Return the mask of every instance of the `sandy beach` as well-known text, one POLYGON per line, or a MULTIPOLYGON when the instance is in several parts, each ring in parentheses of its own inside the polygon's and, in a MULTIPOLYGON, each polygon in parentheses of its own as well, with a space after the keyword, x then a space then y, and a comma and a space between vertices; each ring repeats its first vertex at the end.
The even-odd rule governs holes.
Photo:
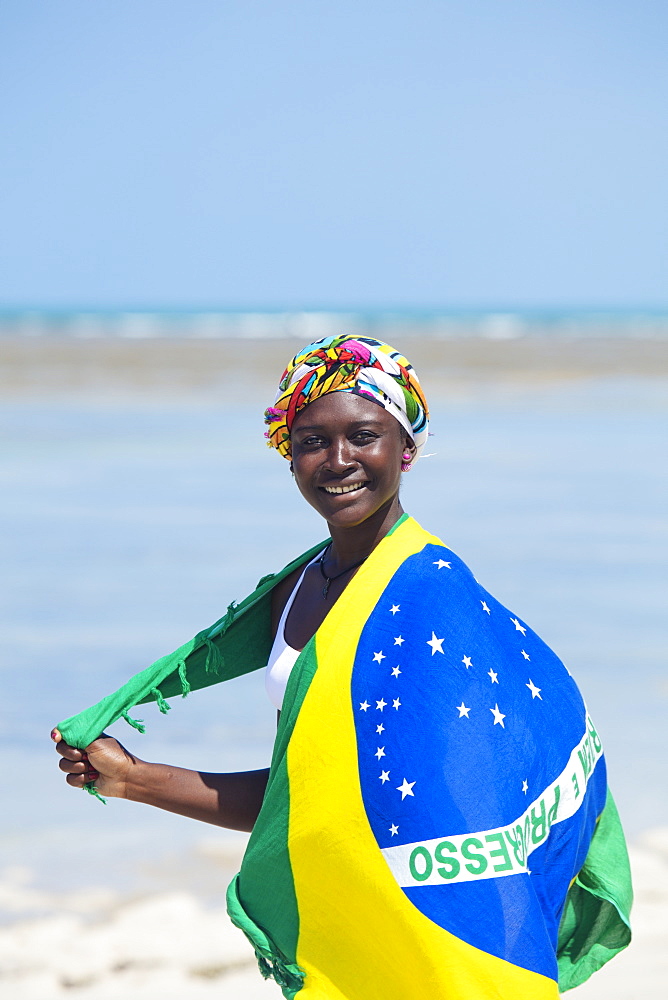
MULTIPOLYGON (((303 340, 288 338, 258 339, 161 339, 5 337, 0 340, 0 388, 11 395, 89 392, 111 394, 126 391, 167 392, 171 395, 187 392, 235 392, 240 372, 252 373, 259 383, 271 384, 303 340)), ((518 381, 540 383, 592 377, 629 376, 665 377, 668 373, 668 339, 607 337, 548 337, 530 336, 499 340, 474 337, 428 339, 412 335, 402 342, 418 372, 427 372, 431 389, 456 391, 459 383, 492 382, 507 384, 518 381)))
MULTIPOLYGON (((0 883, 0 900, 16 909, 40 907, 44 915, 0 928, 0 987, 10 1000, 56 1000, 65 996, 84 1000, 196 1000, 212 997, 234 1000, 260 1000, 281 995, 274 983, 263 981, 248 942, 230 923, 222 906, 208 907, 194 893, 177 891, 141 897, 120 897, 111 890, 90 890, 54 898, 21 885, 17 871, 0 883)), ((665 944, 668 931, 668 829, 661 828, 644 835, 630 849, 635 884, 634 941, 628 949, 570 995, 585 1000, 663 1000, 668 966, 665 944)), ((216 864, 215 854, 209 851, 210 864, 216 864)), ((231 859, 226 854, 224 868, 231 859)))

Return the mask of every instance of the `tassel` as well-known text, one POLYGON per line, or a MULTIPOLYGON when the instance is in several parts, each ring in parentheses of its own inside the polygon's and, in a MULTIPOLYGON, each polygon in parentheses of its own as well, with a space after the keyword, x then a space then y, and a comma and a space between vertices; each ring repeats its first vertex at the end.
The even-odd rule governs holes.
POLYGON ((151 688, 151 693, 154 697, 158 705, 160 712, 166 715, 171 708, 158 688, 154 687, 155 688, 151 688))
POLYGON ((222 669, 223 663, 222 657, 216 645, 210 638, 206 637, 203 641, 207 648, 207 654, 205 664, 205 669, 208 673, 212 671, 217 673, 222 669))
POLYGON ((128 724, 143 734, 145 733, 145 725, 143 724, 143 720, 136 720, 131 718, 125 709, 121 712, 122 716, 128 724))
MULTIPOLYGON (((222 669, 224 665, 224 661, 219 650, 212 640, 207 634, 202 635, 203 644, 207 646, 207 655, 205 663, 205 669, 208 673, 212 671, 219 673, 222 669)), ((225 615, 220 622, 215 631, 215 637, 223 636, 234 620, 236 607, 236 602, 232 601, 228 607, 225 615)))
POLYGON ((184 660, 178 662, 178 673, 181 685, 183 698, 187 697, 191 690, 191 686, 186 675, 186 664, 184 660))
POLYGON ((269 958, 264 955, 256 948, 255 953, 260 973, 265 979, 273 978, 278 985, 296 993, 303 987, 304 973, 298 965, 286 962, 275 955, 269 958))
MULTIPOLYGON (((195 636, 194 643, 200 646, 205 644, 208 646, 210 637, 216 637, 225 633, 236 618, 237 605, 236 601, 232 601, 227 608, 226 613, 216 625, 214 629, 209 629, 199 633, 195 636)), ((210 669, 208 664, 206 670, 210 669)))
POLYGON ((88 782, 83 786, 83 790, 95 797, 103 804, 106 805, 107 801, 99 792, 95 786, 93 782, 88 782))
POLYGON ((226 613, 218 627, 217 634, 221 635, 225 633, 233 621, 235 616, 236 602, 232 601, 228 607, 226 613))

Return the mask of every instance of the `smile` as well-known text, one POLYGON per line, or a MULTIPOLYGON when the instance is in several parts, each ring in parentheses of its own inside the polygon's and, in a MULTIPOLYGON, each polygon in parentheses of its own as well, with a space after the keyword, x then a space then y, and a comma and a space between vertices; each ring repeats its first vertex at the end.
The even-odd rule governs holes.
POLYGON ((352 484, 345 486, 327 486, 321 487, 326 493, 337 495, 353 492, 359 490, 367 485, 366 480, 365 482, 352 484))

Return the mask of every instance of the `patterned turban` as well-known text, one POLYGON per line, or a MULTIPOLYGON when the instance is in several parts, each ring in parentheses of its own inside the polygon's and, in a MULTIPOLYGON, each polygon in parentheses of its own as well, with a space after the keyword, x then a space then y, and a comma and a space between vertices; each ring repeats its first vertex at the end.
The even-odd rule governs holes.
POLYGON ((343 390, 371 399, 392 414, 413 440, 417 450, 412 463, 419 458, 428 437, 428 408, 416 373, 405 357, 388 345, 371 337, 354 338, 344 335, 325 338, 307 346, 293 358, 282 376, 274 405, 265 411, 265 423, 270 426, 266 434, 269 447, 275 447, 284 458, 291 459, 291 431, 296 417, 308 404, 328 393, 343 390))

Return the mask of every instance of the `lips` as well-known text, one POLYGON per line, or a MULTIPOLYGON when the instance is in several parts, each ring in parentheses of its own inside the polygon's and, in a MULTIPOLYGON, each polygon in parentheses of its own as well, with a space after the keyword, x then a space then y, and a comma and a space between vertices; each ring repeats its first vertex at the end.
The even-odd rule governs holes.
POLYGON ((360 482, 337 486, 334 485, 319 487, 325 492, 330 495, 342 495, 352 493, 358 491, 368 485, 368 481, 360 482))

